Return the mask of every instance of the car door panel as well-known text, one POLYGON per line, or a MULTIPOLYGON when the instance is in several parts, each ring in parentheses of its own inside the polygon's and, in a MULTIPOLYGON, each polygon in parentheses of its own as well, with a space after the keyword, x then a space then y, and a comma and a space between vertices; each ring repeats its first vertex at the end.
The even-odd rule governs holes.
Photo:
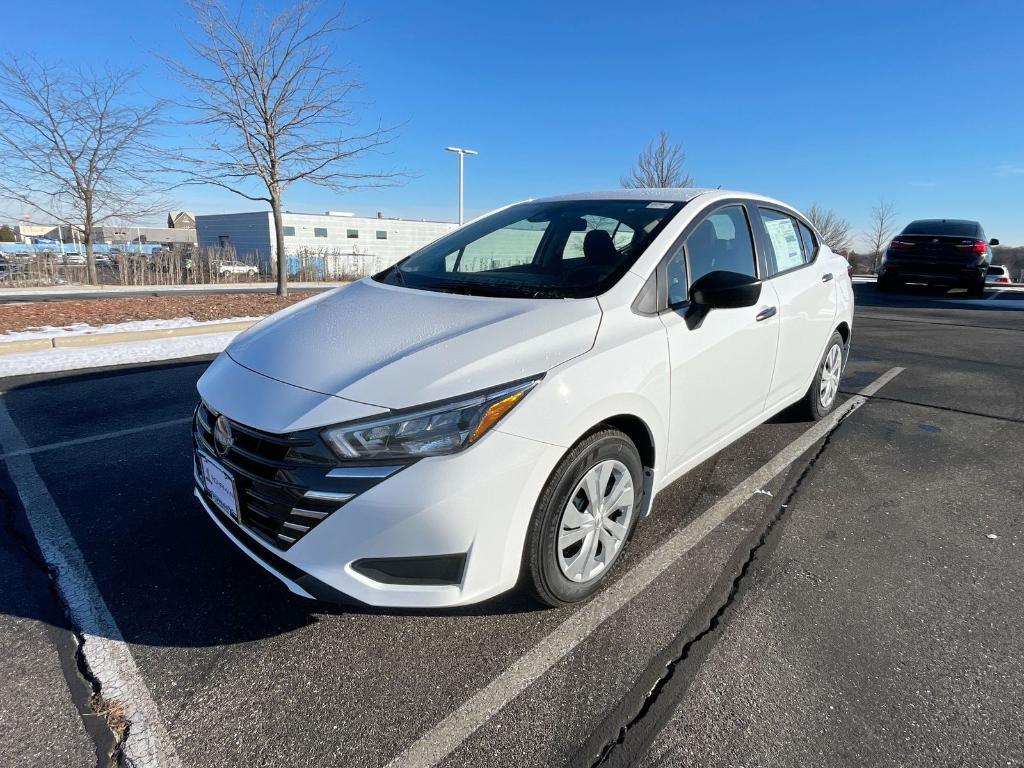
POLYGON ((669 414, 670 431, 667 463, 669 474, 762 413, 769 393, 778 340, 777 295, 771 286, 763 285, 760 300, 752 307, 710 310, 699 324, 686 322, 688 289, 696 279, 712 270, 741 271, 755 277, 757 257, 747 209, 742 203, 730 202, 709 210, 687 235, 686 242, 667 258, 663 273, 668 286, 667 304, 678 308, 660 314, 668 339, 671 387, 669 414))
POLYGON ((672 312, 661 315, 668 335, 671 379, 669 466, 673 468, 683 464, 762 412, 769 394, 779 334, 779 314, 758 321, 758 315, 777 304, 774 289, 766 283, 762 288, 761 301, 753 307, 712 310, 698 328, 690 329, 682 313, 672 312))
POLYGON ((819 364, 821 355, 834 327, 838 306, 835 269, 830 251, 818 242, 808 226, 789 212, 759 205, 755 223, 766 258, 767 282, 773 286, 777 295, 780 319, 778 347, 770 393, 766 403, 767 409, 803 396, 819 364))

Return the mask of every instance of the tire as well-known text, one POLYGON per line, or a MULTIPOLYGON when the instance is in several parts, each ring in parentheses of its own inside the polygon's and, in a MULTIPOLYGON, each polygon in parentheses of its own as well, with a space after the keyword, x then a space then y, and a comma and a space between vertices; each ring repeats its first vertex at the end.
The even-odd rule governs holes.
POLYGON ((970 286, 967 291, 967 295, 972 298, 980 298, 984 296, 986 286, 984 282, 970 286))
POLYGON ((635 529, 640 510, 644 477, 642 461, 635 446, 624 433, 608 427, 586 436, 565 455, 550 476, 537 502, 528 532, 524 553, 524 586, 535 599, 546 606, 559 607, 585 600, 599 590, 619 561, 635 529), (587 479, 593 480, 592 488, 598 487, 604 470, 608 472, 603 498, 607 502, 627 478, 632 490, 632 500, 620 499, 625 505, 613 508, 595 521, 591 515, 587 479), (559 536, 564 534, 571 539, 577 531, 585 531, 577 550, 575 541, 559 549, 559 536), (581 572, 575 580, 566 574, 581 570, 579 558, 584 558, 581 572), (608 561, 602 559, 608 555, 610 541, 615 543, 615 550, 608 561), (570 503, 578 511, 570 513, 570 503), (617 535, 611 532, 618 525, 617 535))
POLYGON ((845 345, 842 337, 838 332, 834 332, 831 337, 808 390, 800 404, 800 409, 806 417, 813 421, 820 420, 834 409, 838 396, 839 381, 845 364, 845 345), (838 363, 838 371, 833 382, 828 389, 829 395, 826 399, 823 389, 823 379, 833 368, 838 363), (838 347, 838 361, 834 351, 838 347))
POLYGON ((878 291, 887 293, 893 291, 897 288, 897 284, 895 280, 891 278, 879 278, 876 283, 878 291))

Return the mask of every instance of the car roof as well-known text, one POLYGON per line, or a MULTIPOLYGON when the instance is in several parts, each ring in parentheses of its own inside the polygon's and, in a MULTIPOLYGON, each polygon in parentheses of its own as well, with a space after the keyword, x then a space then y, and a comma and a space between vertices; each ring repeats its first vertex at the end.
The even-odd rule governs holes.
POLYGON ((712 188, 685 187, 687 188, 624 188, 583 192, 539 198, 535 198, 530 202, 551 202, 581 200, 630 200, 674 202, 685 203, 702 196, 713 200, 728 198, 741 198, 773 204, 792 209, 792 206, 781 201, 758 194, 744 191, 712 188))

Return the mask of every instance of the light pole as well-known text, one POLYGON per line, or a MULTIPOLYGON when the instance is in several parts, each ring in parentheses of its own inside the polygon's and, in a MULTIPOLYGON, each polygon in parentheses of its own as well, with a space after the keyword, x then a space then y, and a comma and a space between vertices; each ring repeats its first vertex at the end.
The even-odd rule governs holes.
POLYGON ((464 155, 476 155, 479 153, 475 150, 467 149, 459 147, 446 147, 446 150, 458 154, 459 162, 459 174, 458 178, 459 200, 459 218, 458 222, 461 227, 464 221, 464 200, 463 189, 464 155))

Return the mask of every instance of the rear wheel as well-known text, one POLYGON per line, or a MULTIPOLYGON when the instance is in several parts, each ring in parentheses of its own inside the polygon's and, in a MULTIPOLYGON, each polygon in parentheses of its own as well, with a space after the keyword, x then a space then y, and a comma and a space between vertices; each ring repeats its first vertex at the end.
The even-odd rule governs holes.
POLYGON ((585 437, 563 458, 550 477, 537 503, 524 550, 524 570, 528 588, 536 599, 545 605, 557 607, 584 600, 596 592, 606 580, 630 539, 638 518, 642 493, 643 467, 637 449, 625 434, 613 429, 605 429, 585 437))
POLYGON ((986 285, 983 281, 969 287, 967 293, 969 297, 978 298, 983 297, 986 285))
POLYGON ((840 381, 845 362, 844 355, 845 345, 841 334, 835 331, 830 339, 811 385, 800 404, 800 408, 806 416, 813 420, 819 420, 833 410, 837 401, 840 381))

